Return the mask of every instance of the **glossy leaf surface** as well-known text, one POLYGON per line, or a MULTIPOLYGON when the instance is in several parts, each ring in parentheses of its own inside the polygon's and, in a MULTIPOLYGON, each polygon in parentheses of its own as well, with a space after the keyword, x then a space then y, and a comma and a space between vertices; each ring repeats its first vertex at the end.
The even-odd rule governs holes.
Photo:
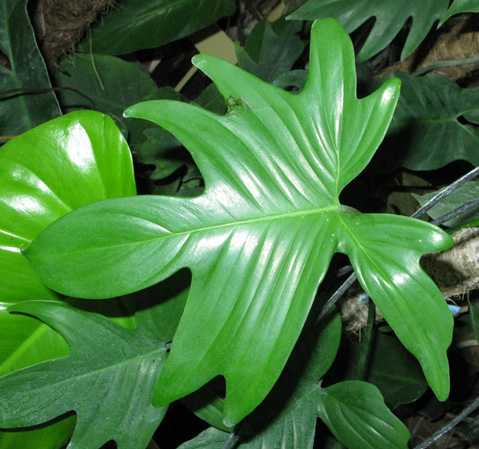
POLYGON ((155 403, 163 405, 189 394, 218 375, 225 376, 227 388, 224 423, 230 425, 239 422, 263 400, 278 378, 299 335, 334 252, 349 253, 361 281, 406 346, 419 358, 430 384, 441 399, 448 395, 448 368, 445 352, 451 338, 452 318, 438 289, 419 267, 418 259, 423 253, 447 248, 453 243, 449 236, 436 228, 420 221, 394 216, 361 215, 339 205, 338 194, 366 166, 384 136, 397 100, 399 84, 392 79, 367 98, 357 99, 353 48, 348 36, 335 20, 325 20, 313 26, 309 79, 302 93, 295 95, 268 84, 226 62, 203 55, 194 61, 215 83, 231 107, 227 116, 219 116, 189 104, 168 101, 146 102, 130 108, 126 115, 155 121, 178 137, 192 154, 207 184, 203 195, 194 198, 142 197, 111 200, 91 205, 67 215, 43 232, 25 252, 33 267, 50 287, 67 294, 93 298, 111 297, 137 290, 162 280, 184 266, 193 271, 190 296, 159 382, 155 403))
MULTIPOLYGON (((27 10, 27 0, 3 0, 0 5, 0 51, 4 53, 8 60, 11 67, 0 65, 0 92, 4 92, 16 89, 51 89, 47 68, 38 48, 27 10)), ((2 96, 0 103, 0 135, 5 136, 18 135, 49 120, 61 115, 60 108, 54 93, 49 91, 30 94, 13 93, 8 96, 2 96)))
POLYGON ((233 14, 235 10, 235 0, 123 0, 121 7, 115 8, 102 19, 101 23, 92 29, 91 39, 83 44, 82 49, 86 52, 93 50, 94 53, 111 54, 109 55, 124 54, 147 48, 155 48, 170 42, 187 36, 215 22, 222 17, 233 14))
MULTIPOLYGON (((74 208, 102 199, 136 193, 129 150, 121 134, 110 119, 96 112, 79 112, 58 118, 23 134, 2 147, 0 154, 0 169, 2 173, 0 180, 0 271, 2 275, 0 313, 0 376, 8 373, 68 353, 68 347, 60 336, 48 326, 24 316, 10 314, 5 310, 9 304, 40 299, 56 300, 58 295, 44 286, 21 254, 20 249, 29 243, 46 226, 74 208)), ((22 445, 39 444, 42 449, 61 446, 71 431, 72 423, 67 424, 59 423, 49 429, 38 429, 33 432, 0 433, 0 447, 7 449, 16 449, 22 445)))
POLYGON ((308 20, 323 19, 330 17, 337 18, 349 33, 354 31, 370 19, 374 19, 374 24, 358 55, 358 61, 365 61, 387 47, 400 31, 408 20, 412 18, 408 36, 401 54, 401 59, 404 59, 412 53, 423 40, 431 29, 434 23, 442 18, 448 7, 449 0, 423 0, 419 2, 412 0, 383 0, 379 1, 363 0, 311 0, 304 5, 287 18, 308 20))
POLYGON ((56 299, 56 294, 46 288, 30 268, 20 253, 20 248, 27 246, 41 231, 51 223, 72 210, 93 202, 111 198, 136 194, 130 153, 127 144, 112 120, 102 114, 84 111, 70 114, 56 119, 36 128, 4 145, 0 154, 0 169, 2 173, 0 180, 0 267, 4 280, 0 286, 1 301, 8 303, 33 299, 56 299))
POLYGON ((0 378, 0 427, 22 427, 36 425, 71 411, 76 411, 77 423, 68 449, 96 449, 114 439, 120 449, 143 449, 147 445, 167 409, 151 406, 152 391, 166 356, 166 346, 154 336, 148 320, 144 320, 141 313, 137 314, 137 326, 135 330, 126 329, 103 316, 84 312, 58 302, 36 302, 19 303, 8 310, 33 315, 55 328, 67 341, 70 347, 70 354, 65 357, 47 361, 0 378))

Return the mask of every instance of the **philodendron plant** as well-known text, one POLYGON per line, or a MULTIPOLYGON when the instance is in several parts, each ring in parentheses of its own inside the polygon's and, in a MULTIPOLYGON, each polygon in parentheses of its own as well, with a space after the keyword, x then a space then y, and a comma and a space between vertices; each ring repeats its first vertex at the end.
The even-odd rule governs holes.
MULTIPOLYGON (((60 302, 23 302, 9 307, 10 312, 34 315, 58 331, 70 345, 70 355, 16 371, 0 379, 0 428, 37 425, 72 410, 77 413, 77 426, 69 448, 96 448, 113 438, 121 448, 142 448, 158 424, 168 404, 194 392, 219 375, 227 381, 221 421, 210 420, 223 431, 236 426, 263 402, 280 378, 295 370, 287 362, 296 344, 312 308, 318 287, 324 278, 334 253, 347 254, 361 283, 406 348, 418 359, 428 382, 438 398, 445 401, 450 391, 446 351, 451 341, 453 320, 440 291, 419 266, 420 255, 449 248, 453 242, 446 233, 427 223, 406 217, 383 214, 363 214, 339 203, 340 192, 365 168, 385 135, 399 95, 399 81, 393 78, 368 97, 357 99, 354 51, 348 35, 334 19, 313 24, 308 81, 300 94, 287 92, 216 58, 200 55, 193 62, 212 79, 228 103, 229 111, 223 117, 189 104, 166 100, 141 103, 127 109, 125 116, 153 121, 175 135, 191 153, 204 178, 205 191, 198 197, 134 196, 109 199, 74 209, 44 229, 23 252, 33 269, 49 289, 71 297, 105 299, 140 291, 167 279, 185 267, 192 271, 189 295, 169 348, 168 341, 174 333, 162 331, 159 308, 137 313, 135 330, 60 302), (144 437, 131 441, 131 421, 144 437)), ((329 313, 327 322, 316 323, 318 333, 297 378, 296 398, 287 404, 281 416, 306 412, 309 422, 320 416, 341 442, 350 448, 407 447, 408 431, 386 408, 376 387, 362 382, 345 382, 323 388, 319 382, 335 358, 339 342, 338 319, 329 313)), ((216 449, 228 440, 228 433, 213 428, 206 437, 216 449)), ((305 426, 300 437, 302 447, 312 447, 311 425, 305 426)), ((64 136, 60 133, 49 137, 61 141, 64 136)))

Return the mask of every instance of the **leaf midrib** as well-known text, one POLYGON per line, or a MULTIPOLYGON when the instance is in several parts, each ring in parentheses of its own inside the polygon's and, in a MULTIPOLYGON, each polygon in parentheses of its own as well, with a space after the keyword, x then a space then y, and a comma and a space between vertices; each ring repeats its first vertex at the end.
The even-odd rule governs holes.
MULTIPOLYGON (((91 248, 82 249, 69 251, 68 254, 76 254, 84 252, 90 252, 104 251, 105 247, 110 248, 117 248, 135 246, 144 243, 148 243, 164 239, 187 237, 193 234, 203 233, 229 227, 246 226, 263 222, 290 219, 296 217, 303 217, 316 214, 320 215, 324 213, 335 212, 339 212, 340 204, 319 208, 309 209, 278 214, 261 217, 257 217, 207 226, 175 232, 170 231, 166 228, 156 223, 152 223, 165 230, 165 234, 151 238, 124 243, 113 244, 91 248)), ((143 218, 134 216, 136 218, 144 219, 143 218)), ((28 249, 25 251, 28 253, 28 249)))
MULTIPOLYGON (((166 347, 158 347, 141 354, 135 353, 132 357, 127 359, 123 358, 111 364, 107 362, 107 364, 100 367, 93 367, 95 368, 75 375, 68 375, 71 373, 75 373, 74 365, 65 373, 66 377, 56 382, 52 382, 47 385, 42 384, 39 388, 41 391, 45 388, 52 388, 55 386, 77 382, 81 379, 98 374, 103 375, 111 370, 121 369, 122 367, 156 356, 157 353, 162 359, 161 354, 166 355, 166 347)), ((63 364, 67 362, 69 358, 73 357, 75 360, 75 354, 74 351, 67 355, 60 358, 46 361, 33 366, 36 367, 53 363, 58 363, 63 364)), ((39 375, 46 372, 43 371, 34 373, 39 375)), ((56 371, 48 370, 46 371, 51 374, 56 371)), ((29 391, 34 391, 38 389, 36 385, 35 385, 34 390, 29 391)), ((36 378, 35 383, 38 382, 36 378)))

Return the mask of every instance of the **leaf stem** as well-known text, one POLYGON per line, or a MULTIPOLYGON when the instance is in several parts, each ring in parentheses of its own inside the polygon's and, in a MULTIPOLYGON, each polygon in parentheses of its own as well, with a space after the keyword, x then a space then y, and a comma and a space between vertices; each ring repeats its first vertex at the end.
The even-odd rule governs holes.
POLYGON ((475 199, 470 201, 463 205, 443 215, 436 219, 431 222, 436 225, 440 225, 448 221, 461 215, 466 212, 479 206, 479 199, 475 199))
POLYGON ((421 216, 433 207, 442 200, 468 181, 474 178, 479 175, 479 167, 477 167, 472 170, 451 184, 440 192, 430 200, 414 213, 411 216, 411 218, 416 218, 421 216))
POLYGON ((352 273, 328 300, 323 307, 318 317, 319 322, 329 311, 354 282, 356 281, 357 277, 355 273, 352 273))
POLYGON ((479 62, 479 56, 475 56, 477 57, 468 58, 457 60, 448 60, 438 61, 413 73, 413 76, 420 76, 438 68, 444 67, 464 65, 471 64, 479 62))
POLYGON ((463 411, 447 424, 440 429, 414 448, 415 449, 424 449, 428 447, 452 429, 463 420, 471 413, 479 407, 479 396, 469 405, 463 411))
POLYGON ((356 379, 359 380, 366 381, 367 379, 375 336, 374 329, 374 323, 376 315, 376 309, 375 305, 369 297, 368 310, 368 317, 366 331, 362 340, 360 352, 356 372, 356 379))
POLYGON ((236 440, 237 435, 234 430, 230 433, 230 435, 228 439, 223 446, 222 449, 230 449, 235 442, 236 440))
MULTIPOLYGON (((410 216, 412 218, 417 218, 421 216, 468 181, 479 175, 479 167, 476 167, 441 191, 419 209, 410 216)), ((318 320, 319 321, 326 316, 329 311, 353 283, 357 278, 356 274, 352 273, 328 300, 323 307, 319 315, 318 320)), ((459 215, 479 204, 479 200, 477 200, 477 205, 475 201, 468 203, 453 211, 459 215), (464 207, 465 207, 465 209, 458 212, 456 212, 464 207), (475 204, 468 205, 473 202, 475 204)), ((455 217, 448 214, 437 219, 432 223, 436 224, 440 224, 455 217)))

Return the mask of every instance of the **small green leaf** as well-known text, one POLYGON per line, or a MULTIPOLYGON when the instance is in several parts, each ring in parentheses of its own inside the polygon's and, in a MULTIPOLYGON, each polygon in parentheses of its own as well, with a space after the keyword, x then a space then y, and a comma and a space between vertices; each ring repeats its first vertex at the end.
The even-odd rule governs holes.
POLYGON ((448 7, 449 0, 423 0, 419 2, 412 0, 383 0, 379 1, 363 0, 310 0, 287 18, 290 19, 315 20, 330 17, 336 18, 350 34, 371 18, 375 19, 371 30, 358 55, 358 62, 366 61, 389 45, 410 18, 412 19, 408 36, 401 54, 402 61, 411 54, 424 39, 436 21, 442 18, 448 7))
POLYGON ((156 408, 151 405, 152 393, 166 356, 166 345, 153 337, 147 326, 144 331, 141 314, 137 319, 136 330, 128 330, 102 316, 75 309, 58 302, 44 302, 37 301, 23 303, 10 307, 9 311, 33 315, 56 329, 67 341, 70 347, 70 354, 65 357, 44 362, 0 378, 0 427, 16 428, 40 424, 71 411, 76 411, 77 423, 68 449, 97 449, 110 440, 115 440, 121 449, 142 449, 147 445, 166 412, 166 408, 156 408))
POLYGON ((17 92, 6 97, 2 95, 0 103, 0 135, 5 136, 18 135, 49 120, 61 115, 58 102, 53 91, 48 91, 51 87, 46 66, 38 48, 27 10, 27 0, 3 0, 0 5, 0 49, 8 59, 11 69, 0 65, 0 89, 2 93, 15 89, 47 89, 47 92, 24 94, 17 92))
POLYGON ((92 28, 90 39, 79 47, 86 52, 90 52, 114 55, 130 53, 142 49, 159 47, 167 43, 189 35, 215 22, 221 18, 233 14, 235 10, 235 0, 122 0, 121 7, 116 7, 105 16, 102 21, 92 28))
POLYGON ((334 252, 344 252, 352 258, 360 279, 403 342, 420 361, 433 390, 441 399, 448 395, 448 373, 446 349, 451 340, 452 318, 438 289, 419 267, 420 254, 450 247, 453 240, 438 228, 413 219, 384 215, 360 215, 339 204, 339 194, 368 164, 385 134, 398 97, 400 82, 391 79, 369 97, 357 99, 354 53, 349 36, 333 18, 313 25, 308 82, 299 95, 281 90, 224 61, 204 55, 196 57, 193 62, 213 80, 225 99, 234 98, 235 106, 223 117, 186 103, 170 101, 145 102, 128 109, 125 115, 154 121, 173 133, 190 151, 205 179, 205 193, 195 198, 148 196, 99 202, 68 214, 44 231, 25 252, 36 272, 50 287, 67 294, 91 298, 111 297, 142 289, 166 278, 181 268, 188 267, 193 271, 190 295, 156 391, 156 404, 163 405, 185 396, 221 374, 226 380, 225 425, 232 425, 243 419, 266 397, 282 371, 305 322, 334 252), (429 335, 417 327, 418 323, 429 331, 436 317, 443 327, 429 335), (391 262, 391 254, 401 255, 391 262))
POLYGON ((319 388, 317 395, 320 402, 318 414, 339 441, 350 449, 368 449, 372 448, 391 449, 407 448, 410 435, 408 430, 400 420, 392 414, 386 406, 378 389, 369 383, 358 381, 345 381, 326 388, 319 388))
POLYGON ((147 71, 142 69, 136 64, 124 61, 117 57, 105 55, 77 54, 62 62, 61 70, 56 71, 55 76, 56 84, 61 87, 66 87, 75 89, 88 97, 88 99, 78 93, 68 90, 59 91, 59 97, 63 110, 67 112, 79 109, 91 109, 94 103, 94 109, 109 115, 121 129, 127 131, 129 143, 133 150, 146 140, 143 134, 144 130, 152 127, 139 120, 123 118, 123 111, 128 107, 140 101, 159 99, 180 99, 174 89, 166 88, 158 88, 147 71))

